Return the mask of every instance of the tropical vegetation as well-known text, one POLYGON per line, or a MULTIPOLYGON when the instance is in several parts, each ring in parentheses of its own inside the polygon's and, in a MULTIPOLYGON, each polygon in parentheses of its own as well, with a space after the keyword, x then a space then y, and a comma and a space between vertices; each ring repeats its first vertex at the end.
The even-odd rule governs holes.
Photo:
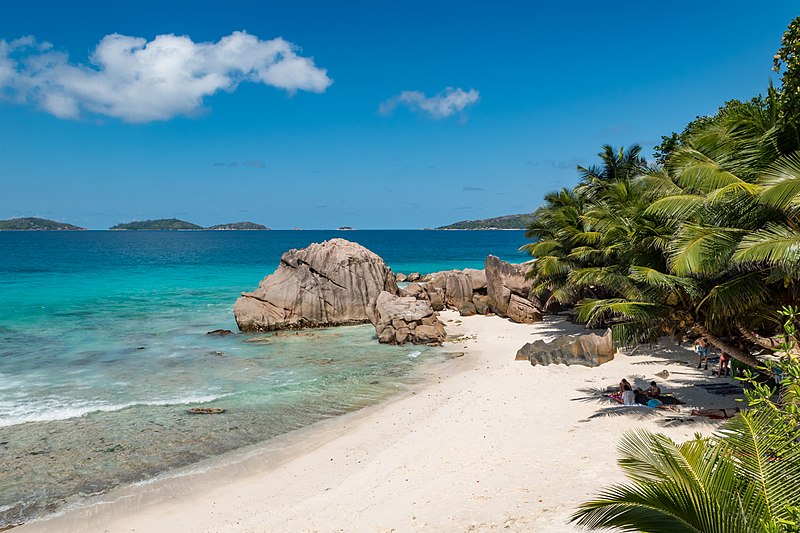
POLYGON ((800 16, 789 25, 773 63, 781 81, 750 101, 728 101, 714 115, 695 119, 682 131, 663 138, 651 162, 642 156, 642 147, 603 147, 598 165, 579 168, 579 185, 547 195, 526 234, 534 241, 525 247, 535 257, 529 273, 535 294, 549 307, 570 307, 578 321, 611 327, 617 345, 651 342, 667 333, 680 340, 702 335, 752 369, 745 371, 747 407, 712 435, 677 444, 666 436, 643 431, 628 433, 619 444, 620 464, 629 482, 607 488, 594 500, 582 504, 572 520, 588 528, 654 532, 800 532, 800 272, 800 16))
POLYGON ((639 146, 618 149, 604 145, 598 166, 579 167, 579 185, 546 195, 544 205, 536 210, 526 235, 535 241, 524 247, 536 258, 530 271, 534 292, 548 306, 574 306, 576 318, 591 325, 610 325, 618 344, 652 341, 667 333, 679 339, 702 335, 746 365, 758 365, 749 348, 774 349, 781 341, 775 308, 800 302, 800 48, 800 23, 796 20, 789 26, 773 67, 782 74, 780 86, 748 101, 728 101, 715 115, 694 120, 681 133, 666 137, 656 151, 656 163, 647 163, 639 146))

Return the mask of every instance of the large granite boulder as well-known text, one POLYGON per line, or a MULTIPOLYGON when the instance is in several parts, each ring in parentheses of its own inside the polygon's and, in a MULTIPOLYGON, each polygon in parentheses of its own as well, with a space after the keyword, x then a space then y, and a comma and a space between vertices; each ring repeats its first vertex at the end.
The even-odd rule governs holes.
POLYGON ((504 315, 511 320, 518 323, 534 323, 542 320, 542 314, 531 301, 512 293, 509 300, 508 306, 504 315))
POLYGON ((391 344, 403 344, 407 342, 418 344, 440 345, 446 337, 444 326, 438 318, 429 301, 417 299, 411 296, 403 297, 385 291, 380 293, 369 309, 370 320, 375 327, 379 342, 391 344))
POLYGON ((488 303, 491 310, 499 316, 507 317, 516 322, 525 323, 531 323, 541 320, 541 312, 530 298, 530 282, 526 279, 527 265, 513 264, 504 261, 490 254, 485 261, 485 274, 487 286, 488 303))
POLYGON ((460 270, 450 270, 434 273, 432 278, 427 285, 436 289, 442 289, 444 292, 444 302, 446 306, 457 309, 472 301, 473 290, 472 287, 472 282, 469 276, 460 270))
POLYGON ((517 352, 516 360, 528 360, 533 365, 563 364, 568 365, 582 365, 592 367, 596 367, 613 359, 615 351, 613 345, 611 332, 609 328, 603 336, 592 333, 581 335, 571 335, 560 337, 549 343, 540 340, 526 344, 517 352))
POLYGON ((233 307, 238 327, 243 331, 268 331, 365 323, 369 321, 367 307, 384 291, 392 295, 397 293, 398 289, 392 271, 379 256, 359 244, 337 238, 321 243, 315 243, 301 250, 293 249, 283 254, 278 269, 272 274, 263 279, 256 290, 248 293, 244 291, 233 307))

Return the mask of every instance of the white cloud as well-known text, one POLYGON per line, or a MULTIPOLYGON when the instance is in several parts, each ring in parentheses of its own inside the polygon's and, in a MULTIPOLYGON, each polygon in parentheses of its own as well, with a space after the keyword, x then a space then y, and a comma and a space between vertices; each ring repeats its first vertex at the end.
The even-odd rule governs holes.
POLYGON ((151 40, 115 34, 104 36, 89 58, 89 64, 71 64, 66 54, 54 51, 49 43, 38 43, 31 37, 10 41, 0 40, 0 95, 18 103, 34 103, 57 117, 75 119, 87 113, 110 116, 130 122, 145 122, 170 119, 178 115, 192 115, 203 107, 204 98, 220 91, 233 92, 241 82, 263 83, 292 93, 300 90, 321 93, 332 83, 325 69, 317 67, 312 59, 298 55, 299 47, 281 38, 262 40, 245 32, 235 32, 215 42, 194 43, 188 36, 160 35, 151 40))
POLYGON ((479 91, 472 89, 465 91, 460 88, 447 87, 446 89, 430 97, 426 97, 422 92, 414 91, 405 91, 381 103, 378 110, 380 114, 389 114, 399 106, 404 106, 412 110, 425 113, 435 119, 445 118, 461 112, 468 106, 475 104, 479 98, 479 91))

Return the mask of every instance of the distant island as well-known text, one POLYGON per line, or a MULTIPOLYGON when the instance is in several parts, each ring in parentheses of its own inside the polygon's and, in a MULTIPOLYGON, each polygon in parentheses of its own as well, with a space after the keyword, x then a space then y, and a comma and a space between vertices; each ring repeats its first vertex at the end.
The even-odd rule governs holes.
POLYGON ((205 229, 212 230, 269 230, 271 229, 263 225, 247 221, 242 222, 238 222, 211 226, 205 229))
POLYGON ((196 224, 178 219, 172 218, 170 219, 161 219, 138 221, 118 224, 110 228, 112 230, 147 230, 152 231, 175 230, 267 230, 271 229, 263 225, 247 221, 215 225, 205 228, 196 224))
POLYGON ((163 219, 136 221, 118 224, 109 228, 112 230, 200 230, 204 229, 203 227, 192 223, 173 218, 169 219, 163 219))
POLYGON ((515 214, 479 220, 469 220, 457 222, 449 225, 436 228, 436 229, 459 230, 488 229, 527 229, 530 224, 533 220, 533 214, 515 214))
POLYGON ((344 231, 354 230, 353 229, 353 228, 349 226, 341 226, 337 228, 337 230, 344 231))
POLYGON ((41 218, 31 217, 24 217, 5 220, 0 220, 0 231, 65 231, 84 230, 85 228, 80 227, 70 224, 41 218))

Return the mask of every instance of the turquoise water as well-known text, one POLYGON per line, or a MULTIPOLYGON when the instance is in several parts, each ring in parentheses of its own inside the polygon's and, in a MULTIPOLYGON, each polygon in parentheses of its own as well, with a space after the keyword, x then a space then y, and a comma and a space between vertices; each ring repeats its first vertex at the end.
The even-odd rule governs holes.
POLYGON ((517 250, 525 241, 521 231, 442 232, 438 231, 272 231, 256 232, 0 232, 0 467, 5 479, 0 485, 0 526, 16 523, 120 484, 146 479, 160 472, 247 445, 383 400, 406 384, 419 362, 442 359, 442 350, 410 346, 398 347, 378 345, 371 325, 281 334, 210 336, 205 333, 215 329, 236 329, 231 307, 241 291, 254 289, 261 278, 275 270, 282 252, 337 236, 360 242, 383 257, 395 272, 430 272, 449 268, 480 267, 489 252, 511 261, 526 260, 517 250), (187 407, 225 407, 223 415, 187 415, 187 407))

